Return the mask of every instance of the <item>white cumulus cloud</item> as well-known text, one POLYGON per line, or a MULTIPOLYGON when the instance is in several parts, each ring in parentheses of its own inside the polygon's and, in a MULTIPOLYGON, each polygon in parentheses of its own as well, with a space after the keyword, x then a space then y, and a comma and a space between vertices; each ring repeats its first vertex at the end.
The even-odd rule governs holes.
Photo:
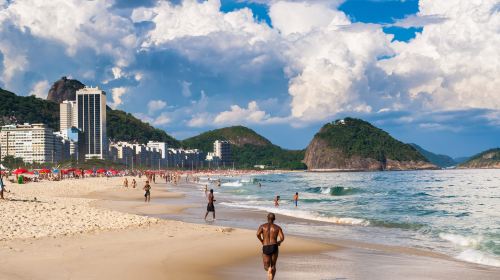
POLYGON ((113 88, 111 92, 112 94, 112 102, 108 103, 110 107, 115 108, 122 104, 123 102, 122 97, 128 90, 128 88, 124 87, 116 87, 118 88, 113 88))
POLYGON ((163 109, 167 106, 167 102, 166 102, 162 100, 152 100, 148 102, 148 110, 150 114, 154 114, 153 113, 163 109))
POLYGON ((37 82, 33 87, 29 95, 33 95, 40 98, 44 99, 47 97, 48 91, 50 87, 49 83, 47 80, 44 80, 37 82))

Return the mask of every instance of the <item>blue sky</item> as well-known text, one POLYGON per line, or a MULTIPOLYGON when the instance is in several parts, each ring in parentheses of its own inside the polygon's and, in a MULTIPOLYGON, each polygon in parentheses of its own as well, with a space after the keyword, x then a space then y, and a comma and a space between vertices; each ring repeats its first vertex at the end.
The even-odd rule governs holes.
POLYGON ((51 84, 62 76, 69 76, 90 85, 98 85, 107 91, 109 106, 129 112, 181 139, 215 128, 241 124, 252 128, 280 146, 292 149, 304 149, 323 123, 348 116, 363 118, 384 129, 402 141, 416 143, 434 152, 457 156, 471 155, 489 148, 500 146, 500 94, 500 53, 496 50, 500 40, 498 28, 500 7, 496 0, 488 0, 474 3, 470 1, 364 0, 301 1, 259 0, 158 1, 154 0, 129 1, 121 0, 87 1, 75 0, 44 0, 0 1, 0 86, 22 95, 45 96, 51 84))

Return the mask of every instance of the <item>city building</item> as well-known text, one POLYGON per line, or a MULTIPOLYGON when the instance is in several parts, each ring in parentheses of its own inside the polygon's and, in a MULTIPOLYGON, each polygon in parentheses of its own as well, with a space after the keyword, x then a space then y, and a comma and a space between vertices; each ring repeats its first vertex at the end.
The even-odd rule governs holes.
POLYGON ((147 143, 147 147, 154 148, 161 152, 161 159, 164 160, 166 159, 167 151, 167 147, 168 149, 167 143, 163 142, 150 141, 147 143))
POLYGON ((216 140, 213 145, 214 149, 214 153, 215 157, 218 157, 222 162, 227 163, 232 162, 231 145, 228 140, 226 141, 216 140))
POLYGON ((67 133, 70 128, 74 127, 78 127, 77 116, 77 112, 76 101, 69 101, 67 100, 60 103, 60 130, 63 134, 67 133))
POLYGON ((82 145, 85 156, 86 159, 95 158, 102 159, 106 158, 108 150, 108 143, 106 131, 106 93, 97 87, 86 87, 76 92, 77 126, 83 133, 84 139, 79 145, 82 145))
POLYGON ((0 156, 2 160, 7 156, 22 158, 24 162, 33 163, 56 162, 62 160, 62 155, 64 154, 61 137, 55 135, 51 129, 42 124, 25 124, 21 125, 7 125, 1 127, 0 136, 0 156))

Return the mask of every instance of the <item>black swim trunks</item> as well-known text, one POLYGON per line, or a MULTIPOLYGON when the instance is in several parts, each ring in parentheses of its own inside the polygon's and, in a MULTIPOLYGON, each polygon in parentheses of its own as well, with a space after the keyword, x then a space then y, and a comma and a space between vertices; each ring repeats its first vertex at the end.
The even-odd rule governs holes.
POLYGON ((144 197, 145 195, 145 197, 150 196, 150 192, 148 189, 145 193, 144 197))
POLYGON ((264 254, 270 256, 279 252, 279 248, 278 244, 273 244, 271 245, 264 245, 262 249, 263 253, 264 254))
POLYGON ((208 203, 207 208, 207 212, 215 212, 215 208, 213 203, 208 203))

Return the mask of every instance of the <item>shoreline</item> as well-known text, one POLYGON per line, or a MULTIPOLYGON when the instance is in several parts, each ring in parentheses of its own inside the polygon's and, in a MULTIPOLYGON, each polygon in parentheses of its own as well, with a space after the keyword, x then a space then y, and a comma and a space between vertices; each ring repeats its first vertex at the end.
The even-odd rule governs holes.
MULTIPOLYGON (((165 188, 165 183, 153 184, 151 204, 144 204, 141 187, 142 179, 138 182, 139 189, 126 189, 119 186, 123 178, 112 179, 67 180, 72 187, 53 186, 43 190, 48 193, 58 189, 65 189, 55 196, 39 197, 40 200, 54 199, 57 205, 60 199, 67 200, 71 203, 82 202, 99 213, 110 212, 116 217, 137 218, 151 222, 135 225, 79 232, 63 235, 7 240, 0 241, 0 258, 6 260, 0 273, 0 278, 13 279, 67 279, 70 274, 76 279, 87 279, 91 274, 94 279, 104 279, 111 275, 116 278, 117 268, 129 264, 127 268, 117 274, 123 279, 134 279, 140 278, 163 279, 168 276, 177 279, 233 279, 237 276, 242 279, 261 279, 265 277, 261 261, 259 245, 253 230, 211 224, 189 223, 167 219, 156 219, 164 215, 185 215, 190 211, 198 211, 201 206, 186 199, 186 193, 172 192, 170 187, 165 188), (95 184, 104 181, 105 186, 95 186, 81 192, 70 189, 82 185, 89 185, 90 180, 95 184), (35 268, 35 274, 22 270, 26 266, 35 268), (49 260, 40 259, 35 252, 42 252, 49 260), (90 271, 78 267, 77 263, 84 264, 90 271), (140 265, 147 267, 149 271, 144 272, 140 265), (54 273, 62 273, 60 277, 54 277, 54 273), (69 259, 55 256, 73 256, 69 259), (103 260, 106 265, 101 265, 98 260, 103 260)), ((398 275, 408 279, 418 279, 422 277, 430 279, 451 279, 455 276, 468 276, 479 279, 494 279, 500 275, 500 269, 467 263, 436 253, 404 247, 397 247, 343 240, 334 243, 325 240, 287 235, 278 264, 278 279, 288 279, 295 275, 303 275, 316 279, 335 276, 363 280, 368 274, 373 279, 380 279, 392 275, 398 275), (424 274, 418 268, 419 264, 432 267, 424 274), (352 266, 357 263, 363 263, 366 267, 359 270, 352 266), (377 267, 394 266, 377 272, 377 267), (418 264, 415 268, 404 268, 414 263, 418 264), (303 266, 313 261, 312 266, 303 266), (374 255, 380 260, 374 261, 374 255)), ((193 183, 178 185, 175 189, 198 187, 193 183)), ((255 218, 260 217, 264 211, 251 211, 255 218)), ((233 214, 232 218, 249 218, 241 213, 233 214)), ((24 190, 24 198, 36 193, 24 190)), ((22 187, 41 187, 31 184, 22 187)), ((278 215, 279 220, 288 218, 278 215)), ((14 202, 32 204, 33 202, 14 202)))

